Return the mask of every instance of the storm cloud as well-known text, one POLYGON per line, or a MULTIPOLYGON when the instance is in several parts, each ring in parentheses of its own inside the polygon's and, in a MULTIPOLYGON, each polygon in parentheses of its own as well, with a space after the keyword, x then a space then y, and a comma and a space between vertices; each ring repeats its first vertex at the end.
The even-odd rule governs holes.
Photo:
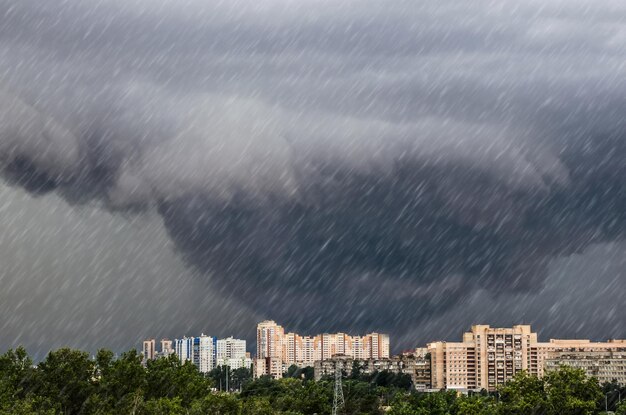
POLYGON ((427 319, 452 309, 480 292, 495 300, 509 296, 541 296, 554 263, 604 244, 620 247, 626 227, 626 49, 626 6, 617 1, 471 2, 442 1, 378 3, 365 1, 343 2, 286 1, 209 3, 198 1, 70 1, 62 2, 0 1, 0 166, 6 183, 44 199, 59 195, 71 209, 87 205, 125 217, 158 215, 175 249, 204 291, 245 303, 255 312, 305 331, 381 329, 399 336, 415 325, 416 315, 427 319))

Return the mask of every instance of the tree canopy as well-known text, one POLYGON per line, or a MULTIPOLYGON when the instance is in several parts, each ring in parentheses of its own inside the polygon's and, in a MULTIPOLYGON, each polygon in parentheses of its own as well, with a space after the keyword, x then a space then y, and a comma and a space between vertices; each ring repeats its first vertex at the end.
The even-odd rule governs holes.
MULTIPOLYGON (((143 364, 139 352, 132 350, 117 357, 109 350, 100 350, 94 358, 83 352, 66 348, 52 352, 36 366, 22 347, 0 355, 0 415, 110 415, 117 414, 154 415, 276 415, 291 415, 330 414, 332 410, 334 379, 313 380, 310 368, 289 368, 284 379, 277 380, 267 377, 253 380, 249 369, 230 370, 222 366, 205 376, 191 363, 183 363, 175 356, 163 357, 143 364), (229 388, 225 387, 227 375, 229 388)), ((619 398, 623 388, 614 382, 600 386, 596 379, 586 377, 583 371, 564 366, 540 379, 523 372, 518 373, 512 381, 502 386, 494 393, 478 393, 467 396, 451 391, 424 393, 411 390, 410 377, 384 372, 366 374, 359 367, 343 380, 344 407, 338 412, 343 415, 513 415, 588 415, 601 413, 606 406, 622 415, 626 415, 626 405, 620 405, 619 398)))

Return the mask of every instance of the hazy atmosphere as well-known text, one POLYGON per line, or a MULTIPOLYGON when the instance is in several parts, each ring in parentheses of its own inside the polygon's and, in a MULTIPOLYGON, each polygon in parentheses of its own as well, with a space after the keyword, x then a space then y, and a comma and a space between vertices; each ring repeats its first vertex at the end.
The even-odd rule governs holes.
POLYGON ((312 334, 330 330, 363 333, 375 330, 389 333, 394 352, 435 340, 455 340, 472 324, 532 324, 541 337, 626 338, 626 57, 626 1, 344 1, 64 0, 0 0, 0 350, 22 344, 37 358, 60 346, 121 351, 139 346, 143 338, 206 334, 245 338, 253 350, 256 322, 269 317, 289 329, 312 334))

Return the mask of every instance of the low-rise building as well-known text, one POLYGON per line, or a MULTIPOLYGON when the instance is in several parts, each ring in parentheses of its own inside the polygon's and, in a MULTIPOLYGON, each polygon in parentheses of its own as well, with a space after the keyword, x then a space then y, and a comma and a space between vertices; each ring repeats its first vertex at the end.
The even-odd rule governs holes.
POLYGON ((555 370, 564 365, 584 370, 587 376, 597 378, 600 384, 616 381, 620 385, 626 385, 626 352, 617 352, 613 351, 597 352, 554 352, 549 355, 544 364, 544 373, 550 371, 555 370))
POLYGON ((314 362, 314 376, 317 381, 325 377, 333 377, 336 370, 341 370, 345 376, 351 376, 354 370, 358 368, 363 374, 370 374, 378 372, 387 371, 396 374, 406 374, 410 376, 415 389, 421 390, 430 388, 430 361, 425 357, 420 357, 413 354, 402 354, 402 355, 381 359, 356 359, 351 356, 341 355, 337 355, 329 359, 314 362))

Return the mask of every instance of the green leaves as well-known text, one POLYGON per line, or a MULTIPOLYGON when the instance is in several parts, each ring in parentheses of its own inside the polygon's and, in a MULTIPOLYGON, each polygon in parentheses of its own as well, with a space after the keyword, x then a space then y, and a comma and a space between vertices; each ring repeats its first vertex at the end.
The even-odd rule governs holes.
MULTIPOLYGON (((189 362, 182 364, 175 355, 149 361, 144 367, 140 354, 133 349, 116 358, 109 350, 101 350, 91 359, 86 353, 66 348, 52 352, 36 368, 24 348, 19 348, 0 355, 0 415, 115 415, 119 414, 142 415, 288 415, 331 414, 334 382, 326 380, 314 382, 308 369, 290 368, 287 378, 276 380, 268 377, 252 380, 248 369, 227 370, 218 367, 210 376, 217 380, 229 375, 229 385, 242 387, 242 393, 219 392, 212 388, 216 383, 202 374, 189 362)), ((429 393, 408 392, 405 378, 386 372, 367 375, 356 369, 357 376, 344 379, 343 388, 345 399, 344 415, 500 415, 596 415, 604 406, 604 394, 596 379, 586 377, 583 371, 564 366, 540 379, 521 371, 511 382, 502 386, 497 393, 465 396, 452 391, 429 393)), ((616 413, 626 415, 626 405, 621 405, 616 413)), ((619 385, 604 385, 609 393, 619 385)))
POLYGON ((558 370, 549 372, 541 379, 529 375, 525 372, 518 373, 513 381, 508 383, 500 389, 501 400, 500 413, 508 415, 524 415, 528 414, 555 415, 590 415, 596 413, 597 404, 602 398, 602 392, 596 379, 586 377, 584 371, 563 366, 558 370))

